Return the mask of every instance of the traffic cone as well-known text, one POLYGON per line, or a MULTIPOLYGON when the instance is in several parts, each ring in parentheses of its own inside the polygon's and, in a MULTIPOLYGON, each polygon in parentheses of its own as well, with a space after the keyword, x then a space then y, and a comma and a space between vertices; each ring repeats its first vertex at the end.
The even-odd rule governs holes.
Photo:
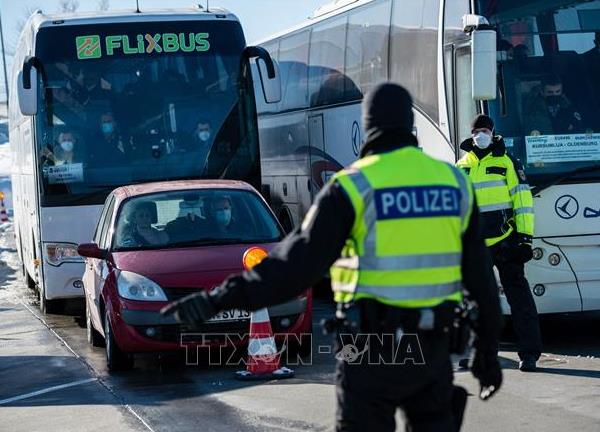
POLYGON ((7 212, 5 207, 4 200, 5 199, 0 199, 0 222, 8 222, 9 220, 7 212))
POLYGON ((279 379, 290 378, 294 376, 294 371, 288 368, 280 366, 280 358, 281 352, 277 352, 274 338, 267 309, 266 308, 253 312, 251 315, 248 349, 247 370, 236 372, 236 378, 243 380, 256 380, 279 379))

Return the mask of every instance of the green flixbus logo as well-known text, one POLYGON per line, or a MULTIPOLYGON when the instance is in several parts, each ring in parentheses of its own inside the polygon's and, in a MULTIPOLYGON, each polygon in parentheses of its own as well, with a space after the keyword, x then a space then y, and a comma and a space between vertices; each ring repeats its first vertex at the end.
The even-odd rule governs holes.
POLYGON ((139 34, 131 38, 127 35, 111 35, 105 36, 102 41, 100 36, 96 35, 80 36, 76 37, 77 58, 81 60, 88 59, 100 59, 103 55, 112 56, 118 53, 122 53, 126 55, 133 55, 159 53, 194 52, 205 52, 210 50, 209 33, 157 33, 153 34, 148 33, 144 34, 139 34))
POLYGON ((80 36, 76 37, 76 41, 77 55, 78 59, 88 59, 101 58, 102 54, 100 44, 100 36, 96 35, 92 35, 88 36, 80 36))

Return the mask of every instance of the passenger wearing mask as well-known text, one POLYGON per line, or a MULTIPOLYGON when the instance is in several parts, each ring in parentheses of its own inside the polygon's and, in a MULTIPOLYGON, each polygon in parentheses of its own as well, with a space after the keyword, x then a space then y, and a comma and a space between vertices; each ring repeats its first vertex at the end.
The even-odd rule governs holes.
POLYGON ((73 132, 69 131, 64 131, 58 135, 58 145, 56 145, 52 151, 46 147, 43 151, 43 164, 48 166, 80 163, 82 162, 80 149, 77 146, 77 141, 73 132))
POLYGON ((554 75, 544 78, 541 88, 537 87, 533 89, 525 105, 525 124, 531 135, 542 135, 575 134, 585 132, 582 117, 580 113, 564 93, 562 80, 559 76, 554 75))
POLYGON ((93 143, 94 147, 91 153, 90 158, 94 165, 107 167, 116 166, 124 166, 129 165, 130 161, 126 151, 125 143, 122 137, 118 131, 117 124, 111 112, 104 112, 100 117, 98 125, 98 129, 94 135, 93 143))
POLYGON ((197 124, 193 134, 192 141, 193 152, 199 155, 198 158, 202 166, 204 167, 211 149, 213 141, 213 132, 209 121, 201 119, 197 124))
POLYGON ((177 218, 166 225, 165 229, 172 243, 200 240, 208 235, 208 231, 207 221, 203 213, 203 203, 197 194, 187 194, 179 204, 179 213, 177 218))

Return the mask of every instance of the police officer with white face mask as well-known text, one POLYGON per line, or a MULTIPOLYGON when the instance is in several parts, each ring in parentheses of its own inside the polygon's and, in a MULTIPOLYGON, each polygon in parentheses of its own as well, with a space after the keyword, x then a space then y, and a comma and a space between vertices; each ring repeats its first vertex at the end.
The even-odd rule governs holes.
POLYGON ((532 259, 532 243, 534 228, 533 198, 522 165, 507 152, 503 138, 494 134, 494 121, 486 115, 478 115, 472 123, 472 137, 463 142, 459 148, 467 152, 457 163, 469 176, 474 185, 477 201, 482 218, 483 235, 499 274, 504 291, 511 309, 515 331, 518 339, 519 369, 523 371, 534 371, 542 349, 542 343, 536 307, 529 284, 524 275, 524 264, 532 259))

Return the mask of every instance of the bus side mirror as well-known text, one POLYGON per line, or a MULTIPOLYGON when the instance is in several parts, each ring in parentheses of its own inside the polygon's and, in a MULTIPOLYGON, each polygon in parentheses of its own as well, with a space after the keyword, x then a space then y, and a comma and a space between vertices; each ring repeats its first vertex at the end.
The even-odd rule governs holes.
POLYGON ((18 99, 20 110, 23 115, 30 116, 37 114, 38 97, 38 93, 37 89, 38 85, 38 71, 35 66, 40 62, 34 57, 28 56, 24 62, 22 70, 18 75, 18 99))
POLYGON ((484 17, 475 15, 465 15, 463 18, 463 31, 471 33, 471 65, 472 95, 474 100, 492 100, 496 98, 497 92, 497 36, 494 27, 490 26, 488 22, 484 17))
POLYGON ((244 54, 249 58, 256 57, 256 62, 264 97, 267 104, 271 104, 280 102, 282 97, 281 84, 281 77, 278 65, 271 57, 267 50, 261 47, 247 47, 244 54))

